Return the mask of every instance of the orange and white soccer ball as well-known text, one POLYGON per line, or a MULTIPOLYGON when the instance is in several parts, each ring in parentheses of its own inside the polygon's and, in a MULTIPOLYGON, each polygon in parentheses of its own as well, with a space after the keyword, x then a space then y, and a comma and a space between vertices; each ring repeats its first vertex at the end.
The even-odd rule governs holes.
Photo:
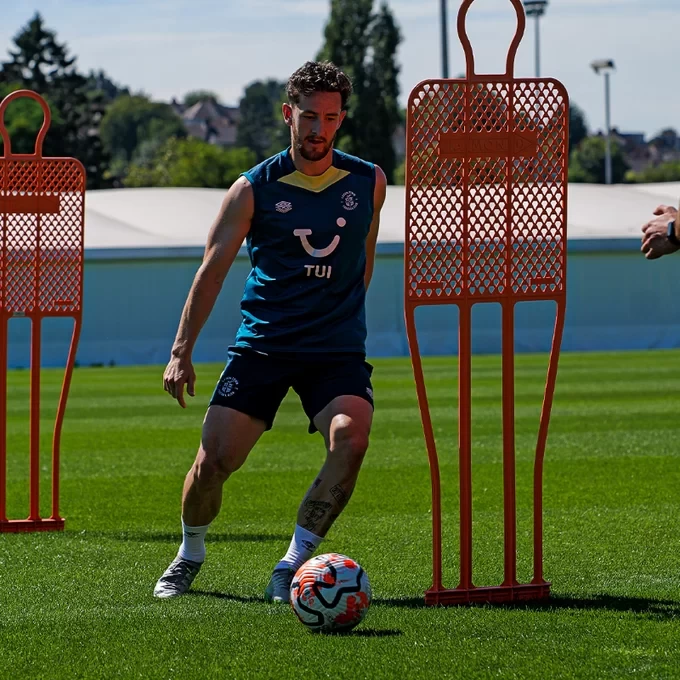
POLYGON ((293 579, 290 592, 291 605, 299 620, 312 631, 325 633, 349 631, 363 620, 371 603, 372 596, 370 584, 365 571, 358 563, 346 556, 335 553, 329 553, 312 558, 300 567, 293 579))

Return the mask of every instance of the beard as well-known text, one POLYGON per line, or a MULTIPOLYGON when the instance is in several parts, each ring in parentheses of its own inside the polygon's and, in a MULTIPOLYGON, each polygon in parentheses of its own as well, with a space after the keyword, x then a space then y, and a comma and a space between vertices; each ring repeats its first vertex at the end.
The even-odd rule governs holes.
POLYGON ((300 155, 305 160, 314 162, 319 161, 326 157, 333 147, 337 134, 327 143, 319 145, 313 145, 309 144, 310 139, 316 139, 312 138, 301 139, 295 131, 293 133, 293 146, 300 155))

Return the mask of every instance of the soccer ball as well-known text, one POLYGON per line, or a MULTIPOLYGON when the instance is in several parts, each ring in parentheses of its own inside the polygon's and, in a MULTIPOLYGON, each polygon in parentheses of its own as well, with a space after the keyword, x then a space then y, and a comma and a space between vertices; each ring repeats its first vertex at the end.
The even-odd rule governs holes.
POLYGON ((312 558, 300 567, 293 579, 290 592, 290 601, 293 609, 300 621, 312 631, 325 633, 349 631, 362 621, 368 610, 372 596, 370 584, 366 573, 360 565, 350 558, 336 553, 329 553, 312 558))

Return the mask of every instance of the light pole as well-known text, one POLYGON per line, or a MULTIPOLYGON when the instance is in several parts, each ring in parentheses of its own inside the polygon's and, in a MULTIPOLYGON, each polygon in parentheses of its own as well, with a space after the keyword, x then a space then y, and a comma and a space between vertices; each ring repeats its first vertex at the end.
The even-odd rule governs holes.
POLYGON ((526 16, 535 18, 535 77, 539 78, 541 73, 540 50, 540 19, 545 13, 548 4, 548 0, 523 0, 526 16))
POLYGON ((440 10, 441 34, 442 67, 442 78, 446 79, 449 77, 448 72, 448 34, 447 11, 447 0, 441 0, 440 10))
POLYGON ((610 59, 606 60, 597 60, 592 62, 591 65, 596 74, 603 73, 605 85, 605 117, 606 139, 605 166, 605 183, 610 186, 613 182, 611 142, 611 109, 610 86, 610 75, 615 69, 615 64, 613 60, 610 59))

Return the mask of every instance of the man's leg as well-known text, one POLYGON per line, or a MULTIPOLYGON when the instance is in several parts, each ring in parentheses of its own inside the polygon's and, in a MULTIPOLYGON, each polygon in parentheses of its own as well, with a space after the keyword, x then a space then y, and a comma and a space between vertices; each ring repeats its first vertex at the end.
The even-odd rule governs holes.
POLYGON ((336 398, 313 419, 315 425, 324 438, 327 450, 326 460, 317 477, 304 498, 298 511, 297 524, 320 537, 324 537, 335 520, 346 506, 352 494, 368 446, 373 414, 373 408, 369 402, 358 396, 342 396, 336 398))
POLYGON ((242 466, 253 447, 267 427, 265 422, 230 408, 212 405, 208 410, 203 424, 202 439, 195 461, 185 479, 182 502, 183 541, 176 558, 157 583, 154 593, 157 597, 171 597, 182 594, 189 588, 205 558, 205 536, 210 524, 218 515, 221 505, 223 483, 242 466))
POLYGON ((236 471, 241 467, 267 426, 265 422, 235 410, 219 406, 211 406, 208 410, 204 421, 201 444, 194 463, 185 479, 182 502, 182 518, 187 525, 198 526, 210 524, 218 515, 221 505, 223 483, 236 471))
POLYGON ((324 438, 327 451, 326 460, 316 479, 305 496, 298 510, 296 529, 288 551, 282 560, 277 564, 265 594, 266 599, 279 602, 289 601, 288 588, 293 574, 313 553, 336 519, 346 506, 353 492, 366 451, 372 422, 373 410, 372 404, 359 396, 340 396, 332 400, 314 419, 314 424, 324 438))

